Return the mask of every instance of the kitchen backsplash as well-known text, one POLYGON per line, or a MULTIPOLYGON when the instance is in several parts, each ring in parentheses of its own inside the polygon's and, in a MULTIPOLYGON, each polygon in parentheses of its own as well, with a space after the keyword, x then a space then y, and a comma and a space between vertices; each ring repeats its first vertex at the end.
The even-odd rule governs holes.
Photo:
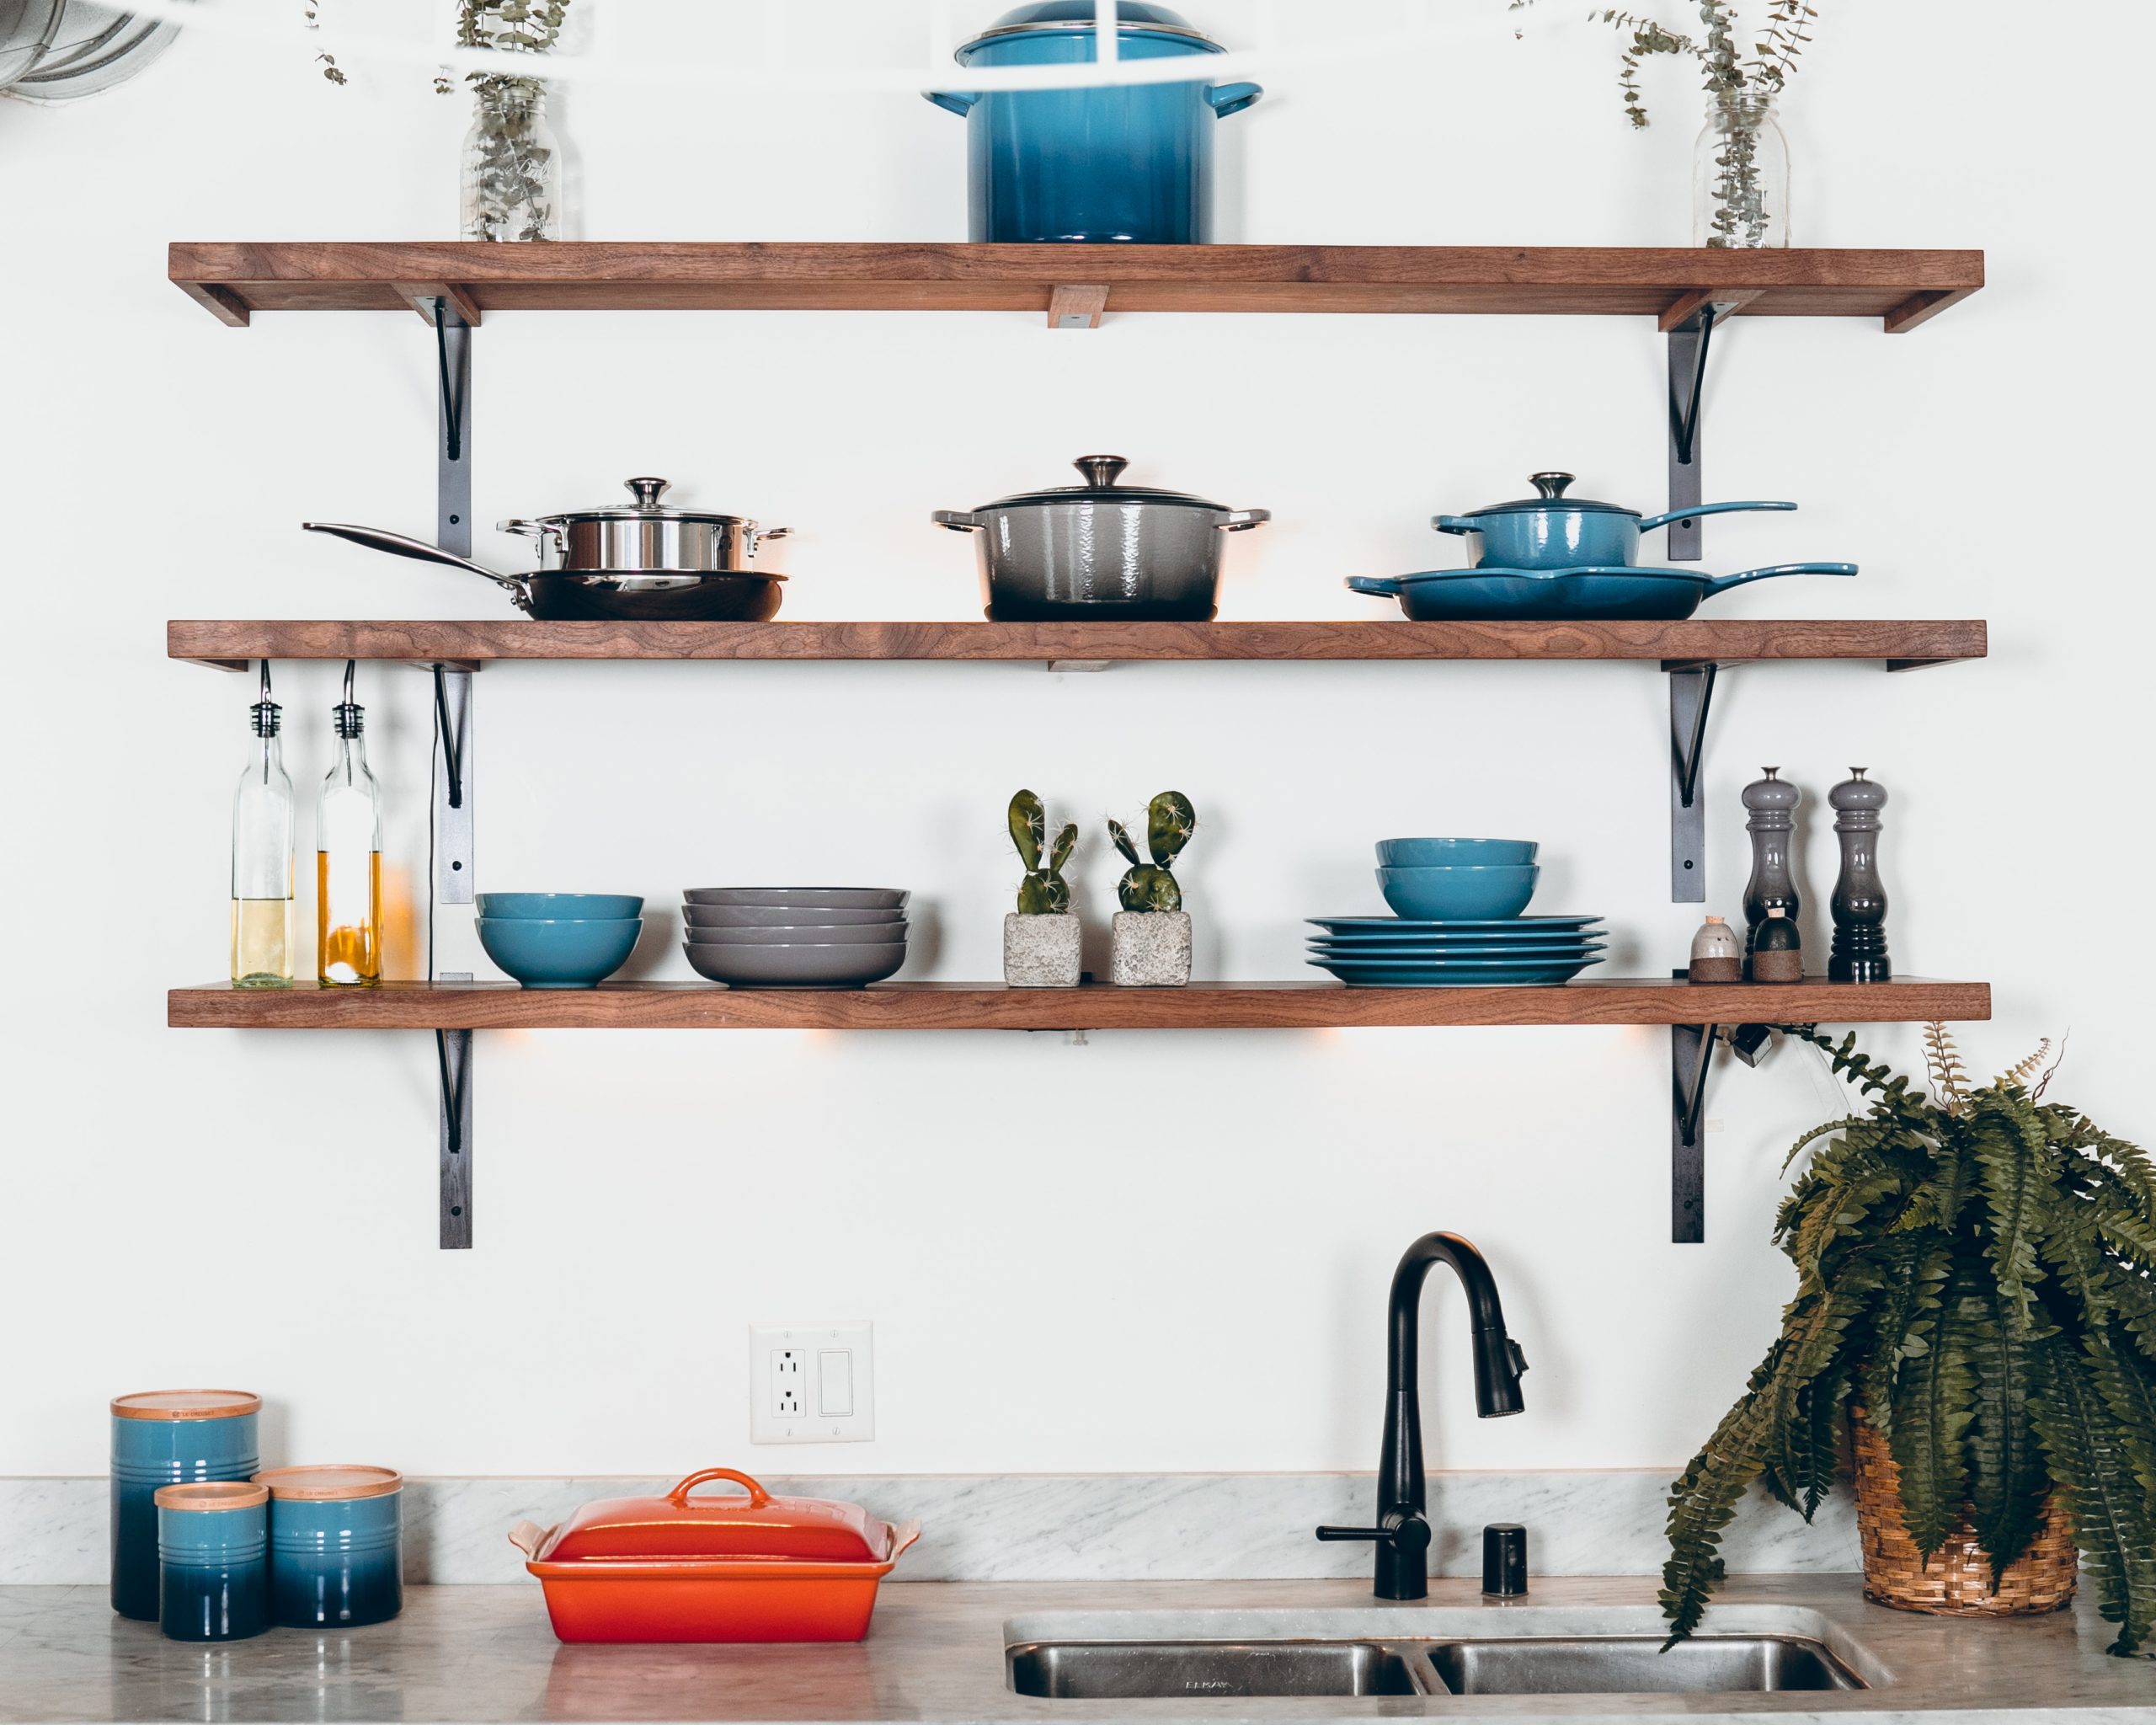
MULTIPOLYGON (((1374 1477, 1353 1473, 1177 1473, 1056 1475, 767 1476, 774 1493, 850 1498, 888 1518, 918 1517, 926 1530, 896 1578, 915 1580, 1259 1578, 1353 1576, 1369 1572, 1369 1547, 1316 1542, 1315 1526, 1368 1518, 1374 1477)), ((1584 1575, 1652 1574, 1662 1562, 1667 1470, 1439 1472, 1429 1477, 1438 1537, 1430 1554, 1433 1574, 1468 1577, 1480 1573, 1480 1529, 1489 1521, 1520 1521, 1530 1529, 1532 1573, 1584 1575)), ((665 1491, 672 1479, 585 1477, 410 1478, 404 1491, 406 1575, 409 1583, 498 1583, 523 1581, 522 1559, 505 1535, 520 1518, 551 1525, 593 1498, 665 1491)), ((0 1478, 0 1584, 98 1584, 108 1580, 107 1483, 103 1477, 0 1478)), ((1846 1497, 1828 1500, 1812 1528, 1755 1494, 1731 1526, 1722 1545, 1730 1573, 1847 1572, 1860 1567, 1854 1514, 1846 1497)))

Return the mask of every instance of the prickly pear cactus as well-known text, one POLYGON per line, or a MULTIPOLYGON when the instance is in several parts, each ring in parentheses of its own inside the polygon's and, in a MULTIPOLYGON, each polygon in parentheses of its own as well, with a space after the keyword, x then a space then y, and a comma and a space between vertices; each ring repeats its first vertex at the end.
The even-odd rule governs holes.
POLYGON ((1182 910, 1182 894, 1171 872, 1171 864, 1195 832, 1196 819, 1193 806, 1184 794, 1171 790, 1155 796, 1148 807, 1147 845, 1151 862, 1143 861, 1128 830, 1113 819, 1107 824, 1115 848, 1131 865, 1118 884, 1118 900, 1124 911, 1140 912, 1173 911, 1182 910))
POLYGON ((1047 841, 1045 810, 1040 798, 1030 790, 1022 789, 1012 798, 1008 812, 1008 828, 1027 872, 1018 888, 1017 909, 1022 915, 1054 915, 1069 911, 1070 890, 1060 873, 1074 851, 1078 835, 1076 823, 1065 824, 1051 845, 1047 841))

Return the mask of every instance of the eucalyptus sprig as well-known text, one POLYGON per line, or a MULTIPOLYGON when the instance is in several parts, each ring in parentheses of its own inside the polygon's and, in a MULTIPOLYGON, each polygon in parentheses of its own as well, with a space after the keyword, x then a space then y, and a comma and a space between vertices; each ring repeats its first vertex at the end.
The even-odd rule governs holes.
MULTIPOLYGON (((1768 0, 1765 16, 1748 58, 1737 46, 1744 28, 1732 0, 1698 0, 1702 29, 1696 36, 1670 29, 1650 17, 1614 8, 1595 8, 1588 16, 1630 36, 1620 53, 1620 90, 1626 116, 1636 129, 1645 129, 1651 122, 1638 80, 1643 64, 1651 58, 1691 56, 1701 66, 1704 88, 1723 97, 1769 96, 1780 91, 1796 71, 1818 13, 1807 0, 1768 0)), ((1508 10, 1523 11, 1536 0, 1509 0, 1508 10)))

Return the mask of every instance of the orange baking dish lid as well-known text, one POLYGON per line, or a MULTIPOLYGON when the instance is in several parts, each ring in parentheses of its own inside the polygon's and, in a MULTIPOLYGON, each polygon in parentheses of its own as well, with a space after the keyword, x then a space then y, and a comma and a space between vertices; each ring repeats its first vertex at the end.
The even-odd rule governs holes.
POLYGON ((589 1503, 558 1526, 532 1557, 541 1562, 602 1562, 644 1559, 786 1559, 828 1562, 883 1562, 890 1554, 891 1528, 857 1504, 833 1500, 771 1496, 752 1477, 734 1470, 713 1467, 691 1475, 664 1496, 622 1498, 589 1503), (747 1495, 691 1495, 696 1487, 721 1480, 743 1487, 747 1495))

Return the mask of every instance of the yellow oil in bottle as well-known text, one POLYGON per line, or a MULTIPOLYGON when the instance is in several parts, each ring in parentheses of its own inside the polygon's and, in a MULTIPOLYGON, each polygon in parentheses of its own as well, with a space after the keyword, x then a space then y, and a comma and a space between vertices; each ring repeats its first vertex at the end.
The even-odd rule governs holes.
POLYGON ((333 872, 331 852, 318 850, 318 978, 326 985, 366 985, 379 982, 381 974, 382 920, 381 852, 367 851, 363 895, 355 858, 343 860, 333 872))
POLYGON ((259 987, 289 985, 292 977, 292 901, 288 896, 273 899, 232 899, 232 978, 237 985, 259 987))

